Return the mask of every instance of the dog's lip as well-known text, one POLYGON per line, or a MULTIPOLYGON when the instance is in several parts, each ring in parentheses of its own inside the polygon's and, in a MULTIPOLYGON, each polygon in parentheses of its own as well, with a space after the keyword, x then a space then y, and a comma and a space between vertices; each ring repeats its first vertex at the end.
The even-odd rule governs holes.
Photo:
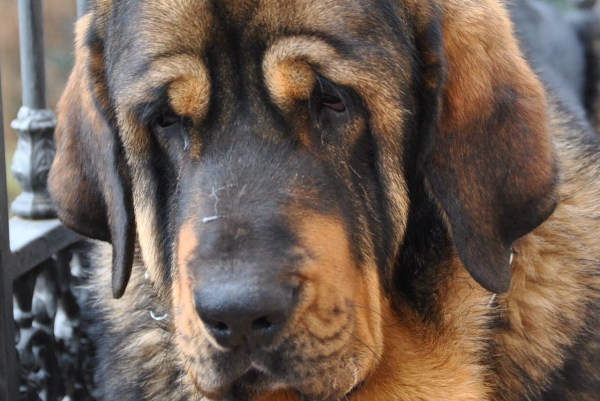
MULTIPOLYGON (((366 381, 362 381, 357 384, 348 391, 343 394, 339 394, 330 396, 324 399, 326 401, 337 401, 341 400, 348 401, 352 400, 354 395, 364 386, 365 382, 366 381)), ((298 394, 300 400, 307 401, 323 401, 322 397, 318 399, 314 398, 311 398, 311 396, 299 391, 298 394)))
POLYGON ((230 382, 230 384, 219 389, 213 394, 218 394, 218 397, 213 397, 223 401, 248 401, 250 394, 255 394, 256 390, 261 389, 260 380, 264 378, 268 378, 268 375, 260 372, 255 369, 250 365, 244 374, 241 375, 230 382))
POLYGON ((201 385, 200 381, 197 388, 204 396, 212 399, 216 399, 224 401, 245 401, 246 399, 244 395, 240 393, 242 389, 252 389, 260 387, 259 380, 267 379, 267 384, 271 385, 270 380, 275 378, 267 371, 255 363, 248 357, 243 363, 237 362, 238 366, 235 371, 228 374, 221 375, 221 383, 216 386, 208 388, 201 385))
POLYGON ((222 397, 223 401, 246 401, 248 397, 244 391, 241 395, 238 389, 245 389, 256 395, 255 391, 260 391, 261 388, 267 391, 273 391, 278 389, 294 391, 296 392, 300 400, 311 401, 324 401, 351 400, 354 395, 365 385, 366 380, 361 381, 348 390, 343 393, 333 394, 326 397, 316 397, 303 390, 298 388, 299 386, 289 385, 276 379, 263 369, 253 366, 241 376, 228 388, 222 393, 227 395, 222 397), (266 379, 266 383, 260 383, 261 379, 266 379))
POLYGON ((355 385, 353 388, 342 397, 343 399, 348 400, 361 389, 365 386, 366 380, 363 380, 355 385))
POLYGON ((205 396, 209 396, 213 399, 218 399, 224 401, 246 401, 251 397, 247 394, 254 396, 267 392, 278 390, 285 390, 297 392, 299 400, 318 401, 351 400, 356 393, 364 386, 365 380, 355 384, 353 387, 341 392, 339 388, 337 394, 333 393, 326 397, 310 394, 310 385, 301 382, 292 383, 281 377, 269 367, 263 364, 265 355, 261 353, 254 353, 251 355, 247 355, 243 365, 236 369, 236 373, 221 378, 225 379, 221 386, 210 389, 205 396))
POLYGON ((348 391, 344 393, 333 394, 324 398, 322 397, 317 397, 299 389, 295 386, 287 386, 283 383, 276 382, 272 383, 267 382, 262 384, 257 381, 257 375, 259 380, 262 378, 271 379, 269 375, 252 368, 250 368, 245 374, 234 380, 231 384, 215 390, 210 393, 211 399, 218 399, 224 401, 249 401, 250 395, 255 396, 261 393, 261 389, 266 392, 281 389, 295 391, 300 400, 311 401, 324 401, 351 400, 356 393, 364 386, 365 381, 360 382, 348 391))

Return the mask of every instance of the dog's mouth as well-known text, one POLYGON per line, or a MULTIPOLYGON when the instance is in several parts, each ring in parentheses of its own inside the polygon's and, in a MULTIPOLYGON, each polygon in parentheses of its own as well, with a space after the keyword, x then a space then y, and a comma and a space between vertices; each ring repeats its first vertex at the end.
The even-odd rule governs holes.
POLYGON ((288 388, 282 383, 275 384, 269 375, 261 372, 257 368, 252 368, 234 382, 231 386, 223 390, 222 396, 218 398, 227 401, 250 401, 255 397, 267 392, 271 392, 278 389, 290 391, 296 394, 298 400, 307 401, 327 401, 350 400, 353 395, 364 386, 365 381, 361 381, 345 392, 336 391, 335 394, 315 394, 291 387, 288 388))
POLYGON ((223 400, 226 401, 249 401, 255 396, 262 394, 260 393, 271 391, 274 386, 273 379, 268 374, 261 372, 256 367, 251 367, 246 373, 233 382, 231 386, 225 390, 223 400))
POLYGON ((250 401, 260 396, 279 391, 298 394, 296 399, 306 401, 336 401, 341 399, 346 400, 362 387, 364 381, 357 376, 356 370, 350 371, 317 364, 296 364, 293 357, 285 357, 280 351, 271 353, 260 353, 242 356, 238 354, 222 355, 218 358, 217 366, 213 366, 210 371, 197 372, 196 383, 201 393, 212 400, 235 401, 250 401), (218 378, 218 384, 207 388, 205 379, 210 376, 218 378))

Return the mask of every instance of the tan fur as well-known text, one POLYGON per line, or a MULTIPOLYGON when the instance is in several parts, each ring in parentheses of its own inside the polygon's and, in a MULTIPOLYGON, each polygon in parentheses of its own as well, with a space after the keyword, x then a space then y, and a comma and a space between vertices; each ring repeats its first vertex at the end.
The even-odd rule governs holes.
MULTIPOLYGON (((368 66, 369 55, 365 55, 366 60, 360 63, 341 58, 335 49, 331 48, 328 44, 314 38, 304 37, 287 37, 277 41, 269 48, 263 64, 268 77, 271 65, 279 60, 306 60, 320 73, 336 82, 356 89, 369 105, 372 115, 371 123, 374 129, 383 132, 401 126, 404 120, 404 110, 387 106, 397 104, 397 88, 402 86, 402 80, 407 78, 401 75, 392 77, 379 70, 376 66, 368 66)), ((403 177, 391 173, 392 169, 384 167, 382 170, 386 181, 393 210, 390 214, 395 221, 400 232, 406 226, 405 212, 407 205, 406 185, 403 177)), ((385 166, 397 165, 400 151, 397 144, 393 143, 388 147, 382 146, 382 159, 381 163, 385 166)), ((322 22, 313 15, 309 15, 315 20, 307 23, 311 25, 322 22)), ((402 68, 399 68, 399 74, 403 74, 402 68)), ((394 138, 390 137, 389 141, 394 143, 394 138)), ((270 24, 277 24, 272 19, 270 24)), ((401 59, 399 63, 405 62, 401 59)))
MULTIPOLYGON (((175 340, 179 346, 179 358, 181 363, 187 366, 187 381, 192 388, 199 384, 198 374, 201 373, 202 367, 197 365, 196 358, 204 353, 201 345, 209 342, 214 346, 219 347, 209 336, 201 323, 195 310, 195 304, 193 296, 193 283, 190 276, 188 264, 192 252, 198 247, 198 241, 194 232, 192 221, 180 229, 177 250, 179 268, 173 280, 172 290, 174 303, 173 305, 174 323, 176 327, 176 336, 175 340)), ((210 393, 211 388, 203 388, 199 386, 198 390, 210 393)))
MULTIPOLYGON (((400 399, 413 400, 483 400, 488 398, 491 392, 487 380, 487 370, 479 364, 479 355, 484 350, 487 332, 483 329, 489 317, 490 311, 487 305, 491 296, 481 289, 473 287, 471 280, 456 258, 452 262, 456 280, 447 288, 441 289, 443 299, 447 302, 445 318, 441 325, 424 323, 408 308, 394 310, 387 302, 383 302, 380 311, 363 308, 363 313, 376 315, 382 319, 381 332, 382 343, 376 342, 363 343, 374 353, 381 354, 381 359, 360 390, 354 393, 350 399, 360 401, 383 401, 400 399)), ((265 401, 300 401, 297 397, 290 393, 282 392, 256 400, 265 401)))
MULTIPOLYGON (((524 166, 545 166, 510 183, 524 192, 537 193, 552 177, 555 149, 544 140, 551 132, 562 171, 559 206, 545 223, 513 244, 512 280, 509 293, 496 296, 483 289, 471 277, 454 249, 438 268, 446 275, 430 286, 437 318, 421 315, 408 301, 386 289, 392 274, 378 269, 374 241, 365 221, 358 219, 362 257, 360 261, 351 246, 349 229, 336 211, 329 214, 290 207, 286 214, 300 243, 295 250, 303 263, 287 278, 302 289, 298 304, 275 345, 290 341, 289 359, 298 378, 296 382, 270 384, 251 401, 300 401, 299 391, 312 399, 344 399, 347 393, 352 401, 428 400, 513 400, 539 397, 549 385, 549 376, 564 365, 565 355, 585 328, 590 306, 599 304, 600 279, 595 270, 600 256, 599 157, 583 153, 568 134, 572 124, 546 97, 542 86, 524 60, 513 37, 511 25, 501 3, 491 0, 402 1, 402 20, 418 22, 417 35, 442 10, 444 49, 449 72, 446 83, 433 73, 422 78, 430 89, 446 85, 440 101, 440 133, 456 134, 451 148, 439 149, 460 161, 478 157, 463 144, 475 142, 478 130, 470 129, 493 116, 496 97, 508 85, 515 95, 514 112, 531 132, 524 140, 509 126, 499 134, 510 152, 521 141, 536 152, 518 160, 524 166), (529 388, 520 369, 529 376, 536 389, 529 388)), ((131 330, 117 354, 132 366, 114 366, 127 379, 136 365, 154 375, 144 378, 144 394, 152 400, 170 399, 169 386, 177 382, 179 394, 190 400, 222 400, 222 389, 228 385, 213 367, 223 349, 210 335, 195 311, 194 255, 199 246, 197 217, 192 210, 172 245, 178 266, 164 267, 159 236, 157 184, 150 174, 151 135, 132 110, 152 97, 153 90, 169 83, 169 103, 175 112, 192 120, 198 132, 209 110, 212 92, 216 90, 206 59, 207 45, 225 24, 213 15, 207 2, 161 0, 152 3, 139 17, 146 50, 157 57, 143 74, 116 87, 113 107, 131 176, 138 245, 131 280, 122 300, 113 300, 110 294, 110 248, 98 244, 98 270, 93 274, 97 306, 109 319, 109 335, 131 330), (150 312, 167 316, 161 324, 151 317, 150 312), (145 325, 130 327, 141 320, 145 325)), ((349 153, 369 123, 393 229, 388 234, 395 253, 399 253, 408 219, 409 199, 407 180, 397 169, 402 163, 402 129, 413 116, 398 104, 408 104, 412 94, 401 91, 408 87, 410 62, 400 45, 383 39, 355 57, 344 56, 323 39, 300 34, 277 37, 282 26, 297 26, 343 37, 372 26, 357 17, 360 7, 327 0, 284 2, 248 1, 231 2, 227 23, 267 32, 261 77, 250 83, 263 86, 281 113, 295 114, 297 104, 308 100, 318 74, 356 91, 370 114, 347 126, 343 140, 349 153)), ((67 90, 75 90, 86 72, 104 79, 104 56, 85 47, 84 38, 92 22, 104 25, 113 3, 101 0, 95 12, 78 22, 77 62, 67 90)), ((77 150, 71 137, 57 136, 61 149, 55 161, 56 188, 65 180, 76 180, 88 185, 68 163, 77 150)), ((318 153, 328 145, 314 140, 307 129, 308 116, 294 120, 303 151, 318 153)), ((233 120, 234 79, 223 80, 224 113, 215 124, 225 124, 233 120)), ((93 130, 106 131, 88 92, 82 97, 93 130)), ((480 171, 455 164, 462 188, 468 188, 480 171)), ((338 155, 339 179, 349 182, 361 176, 338 155)), ((85 89, 95 93, 101 106, 110 103, 103 79, 85 89)), ((229 78, 249 71, 234 71, 231 60, 216 60, 220 73, 229 78)), ((191 135, 192 155, 201 155, 201 134, 191 135)), ((66 115, 75 98, 64 96, 58 111, 66 115)), ((77 205, 72 193, 55 196, 64 205, 77 205)), ((428 74, 440 59, 424 60, 428 74)), ((309 200, 314 194, 297 192, 296 197, 309 200)), ((471 196, 478 205, 480 191, 471 196)), ((481 211, 481 224, 489 218, 481 211)), ((250 99, 260 99, 251 90, 250 99)))
MULTIPOLYGON (((76 65, 72 73, 77 79, 70 79, 65 91, 80 91, 82 95, 80 99, 65 96, 61 98, 57 107, 59 113, 67 111, 73 107, 73 102, 81 102, 88 114, 88 122, 92 128, 91 132, 102 132, 106 130, 105 124, 96 111, 90 91, 77 88, 76 83, 84 80, 86 65, 90 58, 83 45, 82 39, 91 21, 91 15, 87 15, 77 23, 77 42, 76 47, 79 57, 84 59, 76 65)), ((79 144, 70 136, 65 134, 71 130, 70 125, 63 129, 63 125, 73 124, 73 121, 64 119, 60 121, 55 138, 56 143, 60 150, 55 159, 55 173, 51 177, 50 186, 63 187, 63 182, 79 182, 81 186, 86 188, 90 185, 81 170, 70 168, 70 155, 77 153, 79 144)), ((68 191, 57 191, 57 201, 76 209, 80 200, 75 193, 68 191)))
MULTIPOLYGON (((302 352, 295 357, 305 360, 322 359, 332 354, 336 357, 319 363, 315 368, 326 368, 331 374, 331 378, 325 379, 299 367, 299 372, 303 377, 303 382, 298 384, 306 394, 344 394, 366 377, 381 357, 383 336, 379 329, 381 322, 379 281, 373 269, 368 269, 363 273, 358 272, 350 252, 344 228, 335 218, 318 215, 300 218, 299 231, 301 238, 299 253, 305 253, 306 262, 294 277, 302 288, 302 294, 295 312, 288 325, 289 333, 284 333, 283 338, 291 336, 304 345, 295 352, 302 352), (363 349, 366 344, 369 348, 368 352, 363 349), (343 289, 338 285, 343 282, 343 289)), ((220 383, 219 378, 212 375, 209 364, 203 366, 197 356, 204 355, 209 359, 220 347, 208 334, 194 310, 194 303, 191 290, 194 285, 189 276, 187 260, 197 245, 190 223, 180 231, 178 252, 180 263, 178 279, 174 280, 173 289, 175 324, 183 362, 188 361, 187 369, 192 378, 191 385, 196 382, 205 395, 214 394, 214 386, 220 383)))
POLYGON ((570 132, 573 128, 568 117, 552 105, 549 111, 556 146, 563 170, 561 192, 561 202, 552 217, 532 233, 519 240, 514 246, 515 253, 513 278, 510 292, 499 297, 499 306, 503 317, 510 325, 510 329, 499 330, 494 339, 500 351, 497 383, 502 389, 503 399, 510 400, 523 391, 523 384, 514 369, 515 365, 523 367, 537 384, 547 387, 547 374, 563 363, 563 350, 573 346, 577 334, 585 329, 588 304, 597 304, 600 287, 600 278, 595 271, 600 250, 597 233, 600 229, 600 209, 597 180, 600 175, 599 155, 586 162, 581 161, 581 149, 570 146, 572 139, 570 132))
MULTIPOLYGON (((272 96, 285 109, 287 103, 302 99, 306 100, 312 92, 316 78, 313 70, 305 63, 286 60, 274 66, 271 64, 278 63, 267 58, 264 62, 267 75, 266 80, 272 96)), ((268 54, 273 57, 273 53, 268 54)))
MULTIPOLYGON (((528 120, 533 127, 532 136, 546 137, 548 129, 546 123, 546 101, 541 83, 525 62, 512 34, 512 25, 509 21, 507 13, 497 1, 446 0, 441 6, 446 12, 444 31, 447 55, 451 70, 447 85, 443 125, 462 127, 469 127, 473 119, 491 113, 489 99, 494 97, 493 92, 509 82, 515 86, 515 90, 525 95, 528 109, 521 110, 526 113, 522 118, 528 120)), ((547 176, 554 173, 548 168, 553 165, 547 161, 553 158, 551 147, 544 141, 539 141, 535 154, 531 155, 531 162, 547 170, 538 173, 547 176)))
MULTIPOLYGON (((117 300, 112 297, 110 285, 110 263, 104 263, 111 260, 111 252, 109 247, 99 242, 93 257, 101 262, 92 278, 91 285, 95 286, 97 297, 95 301, 95 306, 106 313, 109 320, 109 329, 107 335, 118 333, 134 319, 152 322, 150 311, 143 306, 147 301, 147 294, 156 292, 156 288, 145 277, 145 268, 143 262, 137 257, 133 271, 130 284, 135 291, 126 291, 123 297, 117 300)), ((174 362, 171 358, 165 358, 165 350, 172 346, 172 329, 167 320, 166 329, 152 324, 138 327, 136 335, 129 337, 119 345, 119 354, 126 360, 136 359, 138 369, 149 369, 153 371, 153 376, 144 388, 145 395, 152 398, 160 398, 164 392, 165 384, 170 381, 174 362)), ((169 312, 169 307, 156 301, 156 309, 152 310, 158 317, 169 312)), ((116 370, 120 371, 123 378, 127 377, 129 368, 124 366, 114 366, 116 370)))

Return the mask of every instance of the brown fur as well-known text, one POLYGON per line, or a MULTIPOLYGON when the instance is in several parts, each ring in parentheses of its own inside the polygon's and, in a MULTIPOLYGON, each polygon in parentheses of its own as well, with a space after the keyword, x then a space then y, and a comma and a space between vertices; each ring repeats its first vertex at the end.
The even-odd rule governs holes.
MULTIPOLYGON (((211 335, 196 311, 195 290, 205 283, 196 275, 217 247, 209 244, 232 239, 218 256, 234 253, 252 233, 251 216, 261 214, 271 199, 252 204, 252 182, 214 188, 198 180, 189 166, 200 165, 210 141, 226 140, 229 131, 215 131, 214 137, 201 137, 206 126, 222 127, 271 144, 299 143, 298 153, 310 155, 315 165, 330 163, 336 180, 357 195, 344 205, 326 197, 309 172, 287 176, 274 195, 286 205, 279 210, 297 242, 287 253, 294 267, 277 272, 277 278, 298 287, 298 304, 270 349, 284 349, 277 379, 242 388, 248 401, 350 400, 355 401, 421 400, 500 400, 543 399, 554 393, 566 399, 592 399, 596 392, 561 382, 567 364, 574 363, 585 378, 600 384, 600 372, 593 362, 600 339, 600 325, 589 325, 600 302, 600 214, 599 197, 600 155, 597 143, 588 138, 587 125, 562 110, 560 100, 546 90, 522 57, 504 7, 496 0, 394 1, 389 10, 363 9, 359 1, 342 6, 333 0, 223 2, 220 15, 208 2, 155 0, 139 8, 126 28, 114 22, 127 5, 116 1, 98 1, 93 11, 78 22, 75 68, 59 107, 58 148, 50 179, 50 190, 65 224, 91 237, 113 243, 96 243, 95 305, 104 318, 106 348, 113 352, 114 364, 102 366, 107 396, 147 400, 219 400, 236 396, 236 385, 219 364, 227 351, 211 335), (149 125, 139 114, 140 105, 150 104, 157 90, 166 86, 166 105, 189 124, 189 160, 175 168, 177 191, 193 193, 165 228, 161 216, 176 213, 160 202, 161 188, 153 162, 157 147, 149 125), (314 136, 311 116, 303 112, 322 76, 353 91, 361 101, 337 138, 314 136), (426 236, 426 247, 442 256, 429 259, 426 250, 413 261, 426 264, 413 271, 397 263, 406 254, 413 223, 424 230, 431 221, 444 236, 426 236), (111 60, 110 36, 122 28, 127 39, 132 25, 139 35, 122 57, 111 60), (244 47, 260 41, 265 57, 241 50, 238 58, 225 56, 231 42, 244 47), (392 12, 409 32, 396 42, 394 28, 376 21, 392 12), (250 128, 240 127, 236 104, 247 102, 250 128), (353 165, 352 153, 372 146, 372 160, 353 165), (420 190, 436 214, 420 221, 420 190), (321 37, 306 32, 326 32, 344 43, 345 52, 321 37), (276 128, 276 119, 290 121, 289 137, 276 128), (367 180, 369 162, 379 173, 377 185, 367 180), (579 360, 574 350, 585 340, 590 346, 579 360), (240 36, 230 41, 222 33, 233 27, 240 36), (414 152, 417 168, 403 167, 414 152), (125 188, 122 196, 111 191, 115 182, 125 188), (121 214, 111 212, 118 202, 126 203, 121 214), (367 130, 374 139, 366 147, 362 141, 367 130), (370 224, 384 204, 385 216, 370 224), (128 246, 137 250, 127 264, 128 246), (238 205, 253 204, 250 213, 238 205)), ((232 278, 245 273, 254 255, 228 260, 232 278)))

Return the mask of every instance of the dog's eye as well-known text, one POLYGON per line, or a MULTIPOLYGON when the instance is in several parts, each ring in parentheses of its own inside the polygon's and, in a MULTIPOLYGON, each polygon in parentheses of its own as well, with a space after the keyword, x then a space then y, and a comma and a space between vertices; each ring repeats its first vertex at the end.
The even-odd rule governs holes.
POLYGON ((326 107, 334 111, 339 112, 343 112, 346 110, 346 106, 342 100, 338 96, 328 93, 324 93, 321 97, 321 104, 326 107))
POLYGON ((181 122, 181 117, 173 113, 167 113, 160 115, 155 121, 156 126, 163 129, 169 128, 178 123, 181 122))
POLYGON ((187 124, 185 119, 178 115, 172 112, 162 114, 156 117, 152 125, 152 128, 160 145, 171 150, 180 149, 187 150, 189 147, 189 138, 186 131, 187 124))

